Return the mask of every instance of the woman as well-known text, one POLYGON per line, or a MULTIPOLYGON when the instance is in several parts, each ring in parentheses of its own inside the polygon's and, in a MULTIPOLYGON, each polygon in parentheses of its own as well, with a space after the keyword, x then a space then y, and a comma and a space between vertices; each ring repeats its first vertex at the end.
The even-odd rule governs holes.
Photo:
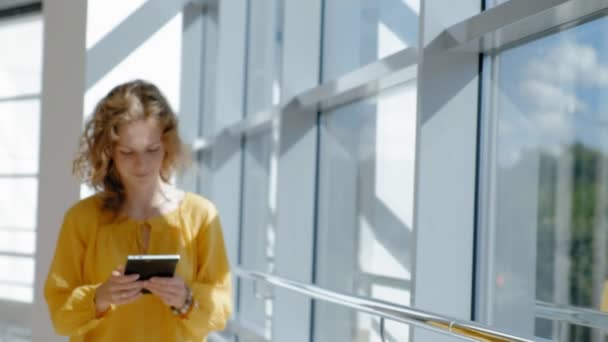
POLYGON ((97 190, 96 194, 80 201, 67 211, 45 286, 45 295, 57 334, 70 336, 72 341, 203 341, 210 331, 223 329, 231 311, 231 291, 230 274, 219 217, 213 204, 200 196, 177 189, 168 183, 172 173, 183 162, 185 153, 178 134, 177 119, 161 92, 152 84, 139 80, 117 86, 98 104, 83 133, 80 152, 74 162, 74 171, 86 182, 97 190), (133 254, 180 254, 174 277, 138 280, 138 275, 123 275, 126 257, 133 254), (152 294, 141 294, 144 288, 152 294))

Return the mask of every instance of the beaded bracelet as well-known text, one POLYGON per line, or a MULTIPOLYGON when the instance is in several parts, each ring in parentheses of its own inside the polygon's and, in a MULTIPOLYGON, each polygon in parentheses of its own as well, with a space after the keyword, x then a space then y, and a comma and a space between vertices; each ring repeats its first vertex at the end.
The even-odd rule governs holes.
POLYGON ((172 313, 177 316, 185 316, 190 310, 193 304, 193 297, 192 292, 189 287, 186 287, 187 294, 185 303, 184 304, 181 308, 177 308, 173 306, 171 306, 172 313))

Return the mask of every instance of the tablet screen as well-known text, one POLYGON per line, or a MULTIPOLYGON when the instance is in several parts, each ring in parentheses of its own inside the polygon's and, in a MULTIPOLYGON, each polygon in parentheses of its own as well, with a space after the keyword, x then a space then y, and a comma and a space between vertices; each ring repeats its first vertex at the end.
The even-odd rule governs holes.
MULTIPOLYGON (((180 255, 129 255, 127 261, 124 274, 126 275, 133 274, 139 274, 140 276, 137 280, 147 280, 153 277, 173 277, 177 263, 180 259, 180 255)), ((149 293, 144 288, 143 293, 149 293)))

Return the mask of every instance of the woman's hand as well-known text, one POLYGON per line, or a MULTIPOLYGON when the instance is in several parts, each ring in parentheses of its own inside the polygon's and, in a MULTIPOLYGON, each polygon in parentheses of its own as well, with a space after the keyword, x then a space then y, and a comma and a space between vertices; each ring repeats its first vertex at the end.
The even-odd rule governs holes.
POLYGON ((182 308, 186 303, 188 291, 184 281, 180 276, 175 276, 171 278, 154 277, 149 280, 144 282, 144 288, 148 289, 153 294, 159 297, 167 306, 171 306, 177 308, 182 308))
POLYGON ((111 304, 120 305, 131 303, 141 296, 141 291, 143 287, 143 281, 136 281, 140 276, 136 274, 128 275, 124 275, 124 269, 122 266, 114 270, 106 281, 97 288, 95 296, 95 302, 98 315, 107 311, 111 304))

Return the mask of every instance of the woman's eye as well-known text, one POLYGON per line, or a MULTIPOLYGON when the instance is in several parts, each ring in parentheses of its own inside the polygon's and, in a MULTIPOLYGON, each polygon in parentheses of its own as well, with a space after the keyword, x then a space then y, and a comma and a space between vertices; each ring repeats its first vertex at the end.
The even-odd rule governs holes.
POLYGON ((159 148, 155 148, 153 149, 149 149, 148 152, 153 153, 157 152, 161 149, 159 148))
POLYGON ((129 156, 133 154, 133 152, 129 151, 120 151, 121 154, 127 156, 129 156))

